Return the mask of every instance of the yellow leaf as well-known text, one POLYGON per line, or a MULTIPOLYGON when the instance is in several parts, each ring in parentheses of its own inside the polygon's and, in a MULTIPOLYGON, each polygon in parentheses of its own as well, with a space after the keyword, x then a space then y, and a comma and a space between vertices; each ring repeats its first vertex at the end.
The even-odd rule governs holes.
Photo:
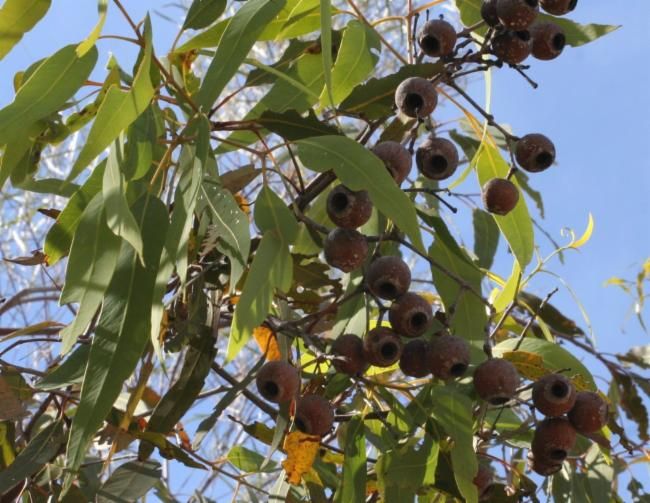
POLYGON ((236 202, 239 207, 246 215, 250 215, 250 206, 251 206, 247 199, 240 193, 234 194, 234 198, 236 202))
POLYGON ((326 463, 329 463, 339 465, 343 465, 344 459, 345 459, 343 454, 327 450, 321 457, 321 460, 326 463))
POLYGON ((280 360, 281 358, 281 353, 278 344, 276 335, 270 328, 263 326, 253 329, 253 336, 258 344, 267 361, 280 360))
POLYGON ((573 242, 570 246, 576 249, 581 247, 588 242, 592 235, 594 227, 594 220, 592 215, 590 212, 587 228, 583 234, 578 240, 573 242))
MULTIPOLYGON (((527 379, 534 381, 548 374, 554 373, 554 371, 546 367, 542 356, 540 355, 524 351, 508 351, 503 353, 502 357, 506 360, 510 361, 517 369, 520 374, 527 379)), ((568 376, 578 391, 588 391, 592 389, 580 374, 568 376)))
POLYGON ((320 437, 306 434, 299 431, 295 431, 288 434, 285 438, 284 449, 287 454, 287 458, 281 463, 287 474, 287 479, 290 484, 296 485, 300 484, 302 478, 312 467, 320 446, 320 437))

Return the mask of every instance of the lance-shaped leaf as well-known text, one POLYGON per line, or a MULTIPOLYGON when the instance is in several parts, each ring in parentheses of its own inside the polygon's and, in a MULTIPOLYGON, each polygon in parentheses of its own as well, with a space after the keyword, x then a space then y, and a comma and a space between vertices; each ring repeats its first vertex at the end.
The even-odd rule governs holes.
MULTIPOLYGON (((534 243, 533 224, 524 198, 521 194, 517 205, 511 212, 504 216, 494 215, 495 220, 521 267, 522 272, 533 257, 534 243)), ((471 163, 475 166, 481 187, 492 178, 506 178, 510 168, 496 147, 484 142, 471 163)), ((513 183, 517 184, 516 180, 512 179, 513 183)))
POLYGON ((108 0, 98 0, 98 6, 99 20, 89 35, 77 48, 77 55, 82 56, 88 52, 94 46, 100 35, 106 20, 108 7, 108 0))
POLYGON ((473 447, 473 433, 472 402, 468 397, 444 387, 433 387, 432 394, 433 405, 432 411, 435 418, 454 442, 451 451, 451 456, 455 480, 459 490, 468 503, 476 503, 478 500, 477 487, 472 483, 478 469, 476 454, 473 447))
POLYGON ((254 215, 256 224, 263 234, 268 231, 276 231, 287 245, 294 242, 298 233, 298 224, 294 216, 282 200, 269 186, 265 185, 260 192, 256 202, 254 215))
POLYGON ((105 210, 106 223, 113 234, 126 240, 136 251, 139 257, 143 260, 143 241, 140 229, 129 207, 126 192, 126 182, 120 166, 123 161, 121 146, 116 140, 110 151, 103 179, 102 193, 105 210))
POLYGON ((328 92, 324 89, 320 97, 320 102, 322 106, 338 105, 351 93, 355 86, 364 81, 367 76, 373 71, 378 60, 381 47, 379 36, 373 28, 356 20, 349 22, 343 33, 342 41, 337 54, 337 58, 332 69, 331 81, 332 97, 333 102, 330 102, 328 92))
POLYGON ((345 454, 341 482, 334 501, 343 502, 361 501, 365 500, 366 492, 367 467, 366 464, 366 443, 364 422, 362 417, 356 416, 349 423, 346 428, 345 447, 345 454))
POLYGON ((118 467, 102 485, 97 492, 97 501, 98 503, 135 501, 142 497, 160 480, 162 475, 161 466, 157 461, 131 461, 118 467))
POLYGON ((539 21, 548 21, 558 25, 563 29, 566 39, 566 44, 570 46, 577 47, 587 44, 620 28, 620 26, 613 25, 593 24, 580 24, 569 19, 549 15, 544 13, 539 13, 539 21))
POLYGON ((29 31, 45 16, 51 5, 51 0, 6 0, 0 9, 0 60, 4 58, 11 50, 22 38, 25 33, 29 31))
POLYGON ((226 0, 194 0, 189 8, 184 22, 182 28, 183 30, 190 29, 198 30, 207 27, 219 18, 226 8, 227 2, 226 0))
POLYGON ((379 211, 389 218, 410 238, 413 245, 423 252, 424 248, 419 230, 416 213, 412 203, 408 197, 397 185, 386 169, 381 160, 360 144, 349 138, 341 136, 319 136, 298 141, 300 159, 308 168, 322 172, 333 170, 340 181, 352 190, 367 190, 373 203, 379 211))
POLYGON ((264 112, 256 122, 262 125, 271 132, 275 133, 289 141, 295 141, 313 136, 334 135, 338 134, 337 128, 319 121, 315 114, 311 110, 308 116, 304 117, 294 110, 288 110, 282 113, 278 113, 269 110, 264 112))
MULTIPOLYGON (((376 467, 379 488, 385 495, 396 494, 396 490, 401 490, 403 494, 415 494, 421 487, 433 484, 435 480, 435 473, 438 462, 439 446, 431 436, 426 434, 421 446, 416 450, 416 440, 409 440, 406 445, 382 454, 378 459, 376 467)), ((399 501, 410 501, 407 499, 399 501)))
POLYGON ((60 50, 39 65, 19 89, 12 103, 0 111, 0 145, 4 145, 22 137, 30 126, 61 108, 79 89, 87 79, 96 63, 98 55, 96 47, 89 51, 81 58, 76 55, 76 45, 69 45, 60 50))
POLYGON ((98 165, 84 183, 70 198, 64 209, 58 216, 55 222, 48 232, 45 239, 44 250, 50 265, 54 264, 69 253, 73 238, 80 221, 82 213, 94 196, 101 190, 106 165, 105 161, 98 165))
POLYGON ((197 103, 205 109, 211 107, 214 102, 237 71, 267 24, 278 14, 285 4, 285 0, 248 0, 237 12, 228 24, 221 38, 213 60, 208 68, 202 85, 196 99, 197 103))
POLYGON ((499 229, 493 217, 486 212, 475 208, 472 212, 474 233, 474 252, 478 259, 478 265, 485 269, 489 269, 492 265, 497 250, 499 239, 499 229))
POLYGON ((118 85, 111 87, 102 103, 83 147, 67 179, 72 180, 118 137, 120 133, 136 120, 138 116, 146 110, 155 92, 150 73, 152 54, 151 23, 147 16, 144 32, 145 45, 139 67, 130 90, 126 91, 121 90, 118 85))
POLYGON ((86 344, 81 344, 57 367, 52 370, 41 380, 36 385, 37 388, 43 390, 51 390, 64 388, 71 385, 81 384, 90 352, 90 345, 86 344))
MULTIPOLYGON (((133 248, 125 241, 122 245, 116 269, 105 295, 103 308, 94 336, 83 382, 79 406, 73 420, 68 446, 68 467, 75 472, 83 461, 89 443, 119 395, 124 382, 132 373, 149 339, 152 296, 157 270, 168 224, 167 209, 161 201, 146 193, 139 199, 134 207, 134 213, 142 231, 144 266, 139 260, 133 248)), ((65 486, 69 486, 71 480, 68 476, 65 486)))
POLYGON ((63 423, 59 421, 52 423, 39 432, 29 443, 25 449, 17 456, 11 465, 0 473, 0 494, 3 494, 22 480, 30 477, 39 471, 56 456, 64 440, 63 423))
POLYGON ((74 237, 66 270, 66 276, 60 299, 60 305, 73 302, 80 303, 75 319, 59 333, 62 340, 61 354, 65 354, 70 350, 76 339, 89 324, 100 305, 116 265, 121 241, 106 225, 103 199, 101 194, 97 194, 85 209, 74 237))

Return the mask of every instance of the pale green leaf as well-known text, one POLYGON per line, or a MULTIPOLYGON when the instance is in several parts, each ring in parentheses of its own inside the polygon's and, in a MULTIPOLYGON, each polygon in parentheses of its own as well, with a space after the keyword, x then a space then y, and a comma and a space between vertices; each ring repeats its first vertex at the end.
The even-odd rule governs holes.
POLYGON ((94 46, 100 35, 106 20, 108 7, 108 0, 98 0, 98 4, 99 20, 88 37, 77 47, 77 54, 80 58, 89 51, 94 46))
POLYGON ((355 416, 347 425, 345 432, 345 447, 343 468, 341 480, 339 488, 337 492, 335 501, 343 503, 361 501, 365 501, 366 491, 367 472, 366 459, 366 443, 364 423, 363 418, 359 416, 355 416))
POLYGON ((99 503, 118 502, 134 502, 145 495, 161 478, 162 474, 161 465, 156 461, 130 461, 118 467, 102 485, 98 490, 96 500, 99 503))
POLYGON ((0 11, 0 60, 4 58, 11 50, 22 38, 26 32, 30 31, 45 15, 49 9, 51 4, 51 0, 5 0, 0 11))
POLYGON ((290 244, 294 242, 298 233, 298 224, 293 213, 289 210, 284 202, 271 188, 265 185, 260 192, 256 201, 254 214, 255 222, 260 230, 264 233, 268 231, 276 231, 282 238, 285 242, 290 244))

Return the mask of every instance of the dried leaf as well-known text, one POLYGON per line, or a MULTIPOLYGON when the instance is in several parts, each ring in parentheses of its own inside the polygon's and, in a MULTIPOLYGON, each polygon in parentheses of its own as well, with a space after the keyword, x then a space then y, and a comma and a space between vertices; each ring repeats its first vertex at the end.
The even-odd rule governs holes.
POLYGON ((25 266, 47 265, 47 257, 44 253, 39 250, 33 250, 31 256, 27 256, 12 258, 4 258, 5 261, 25 266))
POLYGON ((42 214, 56 220, 61 212, 61 210, 52 208, 39 208, 37 211, 42 214))
POLYGON ((280 360, 281 358, 281 353, 279 348, 276 334, 270 329, 264 326, 260 326, 253 330, 253 336, 258 344, 267 361, 280 360))
POLYGON ((299 431, 289 433, 285 438, 284 447, 288 457, 281 463, 287 474, 287 479, 290 484, 299 485, 303 475, 310 471, 320 447, 320 437, 306 434, 299 431))
POLYGON ((0 376, 0 402, 2 405, 0 408, 0 420, 9 420, 13 421, 22 417, 25 415, 25 410, 21 402, 12 390, 9 384, 1 374, 0 376))

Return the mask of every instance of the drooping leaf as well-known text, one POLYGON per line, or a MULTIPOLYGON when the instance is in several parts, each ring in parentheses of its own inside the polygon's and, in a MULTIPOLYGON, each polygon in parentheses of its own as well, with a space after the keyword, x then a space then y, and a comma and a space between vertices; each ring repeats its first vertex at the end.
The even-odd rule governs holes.
POLYGON ((208 68, 200 90, 196 98, 197 104, 205 109, 211 107, 231 79, 236 73, 266 25, 278 14, 285 4, 285 0, 250 0, 243 5, 229 22, 221 38, 213 60, 208 68))
POLYGON ((399 189, 381 161, 363 146, 349 138, 341 136, 321 136, 301 140, 297 143, 299 147, 298 153, 302 161, 308 168, 322 172, 333 170, 340 181, 352 190, 367 190, 373 203, 379 211, 389 218, 410 238, 413 245, 420 250, 424 250, 415 211, 411 202, 407 195, 399 189))
POLYGON ((98 5, 99 19, 96 25, 93 29, 90 34, 77 48, 77 53, 80 58, 89 51, 94 46, 100 35, 106 20, 108 7, 108 0, 98 0, 98 5))
POLYGON ((435 418, 452 438, 454 442, 451 451, 451 457, 455 480, 459 490, 467 502, 474 503, 478 501, 477 487, 472 483, 478 469, 477 459, 473 448, 472 411, 471 400, 467 397, 451 390, 446 387, 434 387, 432 393, 433 406, 432 411, 435 418))
POLYGON ((42 469, 45 464, 50 462, 55 457, 64 441, 63 423, 59 421, 51 423, 42 430, 35 436, 32 439, 24 450, 20 452, 11 465, 0 473, 0 494, 3 494, 22 480, 30 477, 42 469))
MULTIPOLYGON (((495 215, 494 218, 523 271, 532 258, 534 243, 533 225, 524 198, 520 197, 517 206, 506 216, 495 215)), ((510 168, 498 150, 493 146, 484 142, 472 162, 476 169, 481 188, 489 180, 493 178, 506 178, 510 168)))
POLYGON ((497 250, 499 239, 499 229, 495 222, 494 218, 486 212, 475 208, 472 212, 473 217, 474 237, 474 252, 478 258, 478 265, 483 268, 488 269, 491 267, 497 250))
POLYGON ((27 129, 39 120, 43 119, 59 109, 75 94, 87 79, 95 65, 98 57, 98 52, 95 47, 89 51, 81 58, 76 55, 76 45, 69 45, 60 50, 42 62, 19 89, 12 103, 0 110, 0 145, 8 144, 24 135, 27 129))
POLYGON ((620 28, 621 26, 596 24, 587 24, 583 25, 566 18, 553 16, 541 12, 538 16, 540 21, 548 21, 560 26, 564 31, 566 39, 566 44, 574 47, 578 47, 593 41, 620 28))
POLYGON ((145 176, 151 168, 158 137, 159 137, 156 116, 156 105, 152 104, 141 114, 129 128, 127 137, 127 141, 124 147, 124 156, 121 168, 127 181, 137 180, 145 176))
POLYGON ((24 34, 31 30, 45 15, 49 9, 51 4, 51 0, 6 0, 0 9, 0 59, 1 61, 22 38, 24 34))
POLYGON ((102 485, 97 492, 97 503, 118 502, 123 503, 130 502, 134 502, 145 495, 161 478, 162 474, 161 465, 156 461, 130 461, 118 467, 102 485))
POLYGON ((53 265, 69 253, 74 234, 79 224, 83 211, 96 194, 101 190, 106 163, 105 160, 96 167, 84 183, 72 196, 63 210, 58 216, 55 222, 46 235, 44 247, 44 251, 48 258, 48 264, 53 265))
MULTIPOLYGON (((546 367, 552 371, 556 371, 568 369, 565 374, 569 376, 579 375, 591 391, 596 389, 593 377, 587 368, 574 356, 570 352, 559 345, 545 340, 527 337, 522 342, 519 349, 526 352, 541 356, 546 367)), ((493 349, 495 356, 501 356, 505 352, 514 351, 519 339, 508 339, 496 345, 493 349)))
POLYGON ((101 194, 97 194, 86 208, 83 213, 73 240, 67 267, 65 280, 60 299, 60 304, 75 302, 80 303, 75 319, 59 333, 62 340, 61 354, 65 354, 70 350, 76 339, 89 324, 100 305, 116 265, 120 247, 120 239, 107 228, 105 220, 103 199, 101 194))
POLYGON ((340 486, 337 492, 335 501, 345 503, 345 502, 360 501, 365 500, 366 490, 367 471, 366 460, 366 442, 364 422, 362 417, 356 415, 349 423, 346 429, 345 450, 343 468, 340 486))
MULTIPOLYGON (((134 206, 134 213, 142 233, 144 246, 143 252, 144 266, 139 260, 132 247, 127 243, 122 244, 117 266, 104 298, 104 306, 95 331, 81 392, 80 402, 73 420, 68 445, 68 467, 75 472, 82 462, 90 441, 120 393, 123 383, 133 372, 149 338, 152 297, 157 270, 168 224, 167 209, 161 201, 146 193, 134 206)), ((65 486, 72 482, 68 476, 65 486)))
POLYGON ((381 78, 374 78, 361 85, 356 86, 347 98, 341 104, 339 108, 349 114, 360 115, 369 119, 376 119, 391 114, 394 106, 394 93, 401 82, 410 77, 422 77, 429 78, 434 76, 442 70, 442 63, 425 63, 423 64, 402 66, 398 72, 381 78))
POLYGON ((506 310, 511 303, 515 299, 520 288, 521 278, 521 269, 517 261, 513 261, 513 268, 510 276, 503 286, 501 290, 497 295, 492 303, 496 313, 500 313, 506 310))
POLYGON ((37 388, 45 391, 64 388, 71 385, 80 384, 83 378, 90 351, 90 344, 80 344, 61 364, 52 370, 36 384, 37 388))
POLYGON ((83 169, 118 137, 120 133, 136 120, 138 116, 146 110, 155 92, 150 73, 152 54, 152 37, 150 20, 147 16, 144 32, 145 44, 138 70, 135 76, 130 90, 124 91, 117 85, 110 88, 98 111, 85 143, 68 176, 68 180, 73 180, 83 169))
POLYGON ((290 244, 294 242, 297 236, 298 230, 298 224, 295 217, 282 200, 269 186, 265 185, 259 193, 255 206, 255 211, 254 215, 256 224, 262 233, 275 231, 280 235, 284 242, 290 244))
POLYGON ((226 8, 227 2, 226 0, 194 0, 189 9, 182 27, 183 30, 190 29, 198 30, 207 27, 219 18, 226 8))
POLYGON ((289 141, 294 141, 315 136, 331 135, 335 135, 339 133, 338 129, 320 121, 311 110, 308 116, 304 117, 294 110, 287 110, 286 112, 278 113, 267 109, 256 121, 271 132, 275 133, 289 141))
MULTIPOLYGON (((338 105, 350 94, 355 86, 364 81, 367 76, 373 71, 378 60, 381 47, 380 39, 374 29, 359 21, 355 20, 349 22, 343 33, 341 44, 331 74, 331 84, 333 104, 329 99, 328 91, 324 89, 320 97, 321 106, 338 105)), ((325 54, 325 46, 322 53, 325 54)))

